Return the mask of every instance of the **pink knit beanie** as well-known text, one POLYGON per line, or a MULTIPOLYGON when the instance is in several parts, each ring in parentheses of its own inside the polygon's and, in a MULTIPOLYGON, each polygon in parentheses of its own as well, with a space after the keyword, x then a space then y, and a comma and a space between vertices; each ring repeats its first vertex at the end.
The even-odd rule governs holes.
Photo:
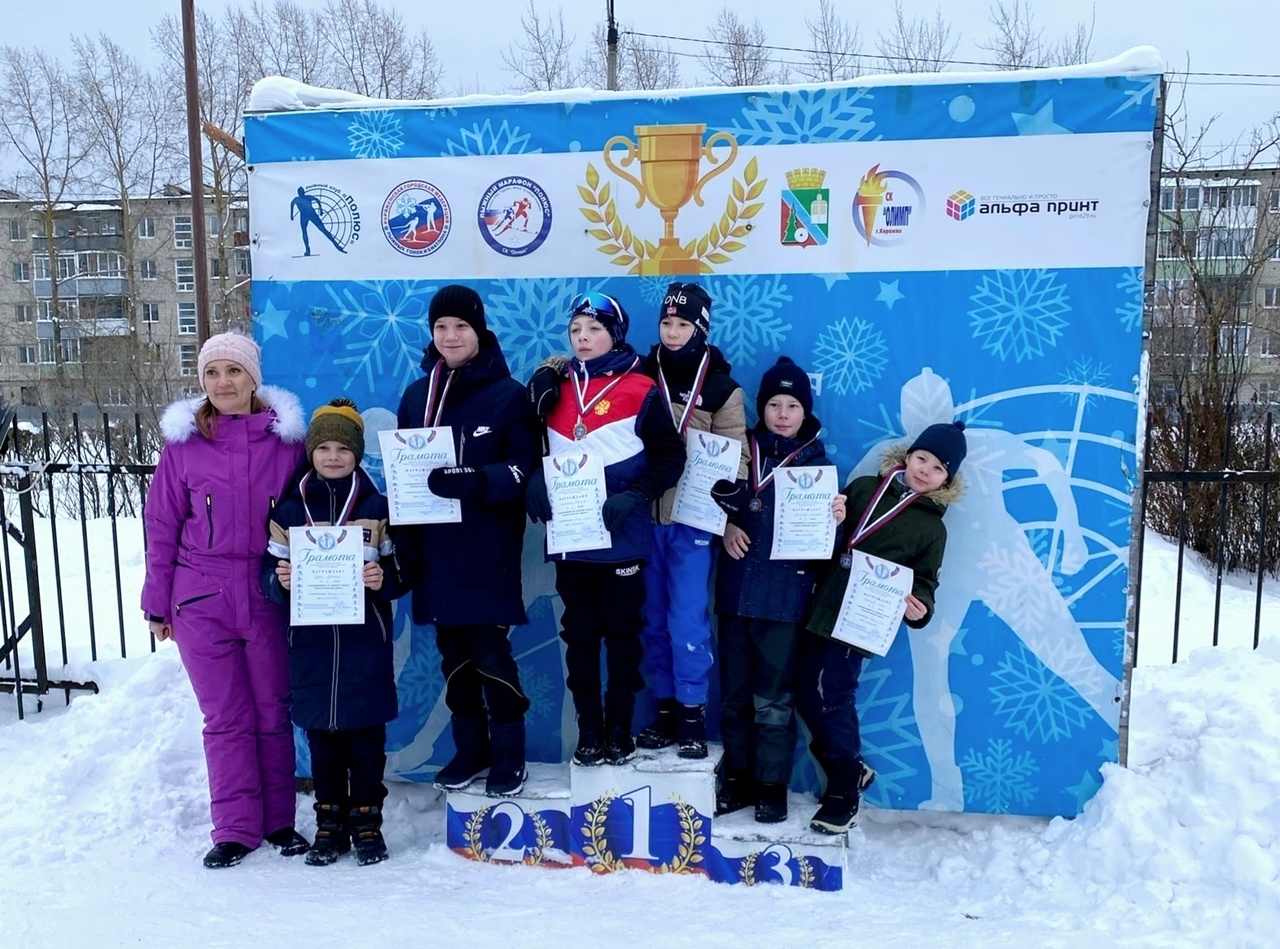
POLYGON ((238 363, 251 377, 256 387, 260 387, 262 383, 259 346, 251 337, 235 332, 227 332, 210 336, 201 348, 198 358, 198 376, 202 381, 207 365, 213 361, 223 359, 238 363))

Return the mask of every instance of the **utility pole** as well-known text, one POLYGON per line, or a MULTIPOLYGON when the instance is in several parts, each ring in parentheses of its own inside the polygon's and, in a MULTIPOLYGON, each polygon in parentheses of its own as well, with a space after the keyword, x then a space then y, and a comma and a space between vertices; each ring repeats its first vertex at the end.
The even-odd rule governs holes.
POLYGON ((192 212, 192 234, 194 274, 195 283, 198 345, 202 345, 209 337, 208 259, 205 220, 205 206, 203 182, 203 168, 195 35, 195 19, 194 0, 182 0, 182 16, 186 104, 192 212))
POLYGON ((606 0, 607 20, 607 31, 606 35, 607 47, 607 89, 616 91, 618 87, 618 47, 619 33, 615 16, 614 0, 606 0))

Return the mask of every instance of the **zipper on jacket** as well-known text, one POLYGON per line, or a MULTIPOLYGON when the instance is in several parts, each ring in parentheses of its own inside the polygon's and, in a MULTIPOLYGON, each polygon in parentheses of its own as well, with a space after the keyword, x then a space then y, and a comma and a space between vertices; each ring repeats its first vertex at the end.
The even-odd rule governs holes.
POLYGON ((269 496, 269 512, 273 511, 276 504, 276 496, 269 496))
POLYGON ((372 608, 382 633, 382 640, 384 644, 388 641, 388 635, 384 620, 379 610, 372 604, 366 604, 372 608))
POLYGON ((208 526, 208 548, 212 549, 214 542, 214 526, 212 512, 212 498, 211 494, 206 494, 205 503, 206 501, 206 510, 208 526))
POLYGON ((465 464, 464 460, 465 452, 466 432, 465 434, 465 428, 461 433, 461 441, 458 460, 458 466, 462 468, 465 464))
POLYGON ((329 731, 337 731, 337 712, 339 665, 339 631, 336 624, 333 628, 333 668, 331 686, 331 697, 329 731))
POLYGON ((182 606, 188 606, 217 595, 219 591, 214 591, 216 592, 203 594, 185 600, 175 605, 175 615, 180 614, 182 606))

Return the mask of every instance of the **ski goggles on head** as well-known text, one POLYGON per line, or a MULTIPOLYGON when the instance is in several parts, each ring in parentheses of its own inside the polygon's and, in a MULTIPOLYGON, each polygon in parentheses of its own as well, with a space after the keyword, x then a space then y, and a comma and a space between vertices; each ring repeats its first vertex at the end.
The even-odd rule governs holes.
POLYGON ((624 309, 618 301, 610 295, 595 291, 590 291, 576 296, 571 305, 570 319, 584 315, 596 320, 609 329, 614 338, 624 338, 627 329, 628 319, 624 309))

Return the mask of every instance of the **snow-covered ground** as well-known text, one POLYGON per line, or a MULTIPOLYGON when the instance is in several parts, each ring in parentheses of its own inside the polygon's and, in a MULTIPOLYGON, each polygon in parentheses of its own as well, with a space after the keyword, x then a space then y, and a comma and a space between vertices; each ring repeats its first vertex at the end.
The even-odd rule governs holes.
MULTIPOLYGON (((1280 597, 1274 584, 1264 592, 1262 647, 1250 650, 1254 603, 1248 581, 1233 579, 1222 597, 1223 647, 1187 651, 1210 638, 1214 590, 1203 569, 1187 560, 1179 663, 1168 665, 1176 551, 1158 538, 1148 538, 1139 667, 1134 676, 1129 769, 1107 766, 1102 788, 1081 816, 1072 821, 871 811, 851 837, 851 863, 842 894, 718 885, 701 878, 498 867, 468 863, 445 848, 442 803, 433 789, 393 785, 385 830, 394 859, 365 869, 348 860, 322 870, 260 851, 235 870, 214 873, 200 867, 209 829, 199 714, 172 646, 147 655, 145 635, 130 641, 130 659, 92 663, 73 648, 73 672, 96 679, 103 691, 17 722, 11 696, 0 696, 0 946, 338 946, 696 946, 837 944, 884 947, 1273 947, 1280 931, 1280 597)), ((131 620, 140 577, 140 545, 123 542, 122 601, 131 620)), ((96 611, 116 612, 114 576, 91 557, 96 611)), ((84 562, 68 557, 63 572, 69 592, 84 580, 84 562)), ((69 631, 83 630, 83 607, 68 606, 69 631)), ((109 541, 100 523, 90 525, 90 551, 109 541)), ((299 828, 313 829, 308 800, 299 799, 299 828)))

